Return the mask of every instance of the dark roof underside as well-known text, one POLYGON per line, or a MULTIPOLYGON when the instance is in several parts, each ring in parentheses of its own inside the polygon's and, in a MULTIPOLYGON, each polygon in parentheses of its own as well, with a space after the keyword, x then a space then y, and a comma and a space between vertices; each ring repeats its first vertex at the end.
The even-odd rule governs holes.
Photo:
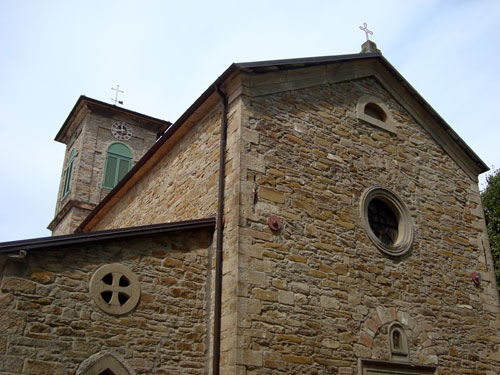
POLYGON ((0 253, 13 253, 21 251, 34 250, 51 249, 63 246, 74 245, 102 241, 122 239, 179 231, 184 231, 202 229, 207 229, 214 230, 216 222, 215 217, 201 219, 141 226, 92 232, 30 239, 0 243, 0 253))

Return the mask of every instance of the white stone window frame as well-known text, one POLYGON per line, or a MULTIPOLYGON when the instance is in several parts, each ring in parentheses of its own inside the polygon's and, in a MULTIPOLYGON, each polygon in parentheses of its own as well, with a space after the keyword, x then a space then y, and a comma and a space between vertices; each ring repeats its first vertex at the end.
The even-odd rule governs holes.
POLYGON ((395 193, 384 187, 380 186, 373 186, 365 190, 360 200, 360 213, 362 225, 366 232, 369 238, 379 250, 388 255, 393 256, 401 256, 409 251, 413 242, 414 234, 414 229, 410 213, 406 205, 395 193), (374 199, 378 199, 387 205, 395 215, 398 223, 398 233, 394 244, 390 245, 385 244, 375 235, 370 226, 368 215, 368 209, 370 202, 374 199))
POLYGON ((397 128, 394 120, 391 113, 388 108, 381 99, 374 96, 368 95, 363 95, 358 101, 356 108, 356 114, 357 118, 372 125, 385 130, 393 134, 397 134, 397 128), (369 104, 374 104, 384 113, 385 117, 385 121, 382 121, 374 117, 365 114, 365 107, 369 104))

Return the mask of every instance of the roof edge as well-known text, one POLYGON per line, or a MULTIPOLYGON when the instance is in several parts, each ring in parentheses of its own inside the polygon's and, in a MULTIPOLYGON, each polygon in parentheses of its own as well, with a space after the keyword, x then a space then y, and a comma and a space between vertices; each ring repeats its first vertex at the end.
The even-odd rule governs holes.
POLYGON ((348 60, 360 59, 378 57, 382 57, 382 54, 378 52, 374 53, 360 53, 339 55, 310 57, 289 59, 267 60, 252 62, 246 62, 234 63, 235 66, 241 69, 247 69, 271 66, 282 66, 302 64, 318 64, 348 60))
POLYGON ((202 229, 214 229, 216 222, 215 216, 201 219, 165 223, 124 228, 74 234, 38 238, 0 243, 0 254, 31 250, 39 250, 64 246, 75 245, 100 241, 110 240, 172 232, 176 231, 202 229))

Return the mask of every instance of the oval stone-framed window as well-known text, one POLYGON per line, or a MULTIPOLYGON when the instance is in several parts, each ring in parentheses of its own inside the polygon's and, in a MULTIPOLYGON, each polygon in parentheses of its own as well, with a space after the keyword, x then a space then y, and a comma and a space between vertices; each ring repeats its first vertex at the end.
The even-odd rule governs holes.
POLYGON ((367 189, 361 197, 360 206, 362 224, 368 236, 378 249, 386 254, 393 256, 399 256, 405 254, 411 247, 413 240, 413 227, 409 211, 407 207, 401 199, 393 192, 381 186, 375 186, 367 189))

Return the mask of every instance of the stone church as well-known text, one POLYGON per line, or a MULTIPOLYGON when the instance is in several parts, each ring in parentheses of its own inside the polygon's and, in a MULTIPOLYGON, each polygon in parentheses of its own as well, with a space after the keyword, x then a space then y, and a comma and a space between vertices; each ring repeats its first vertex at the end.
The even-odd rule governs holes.
POLYGON ((54 219, 49 225, 54 236, 0 243, 0 374, 50 374, 107 375, 160 374, 455 375, 495 375, 500 373, 500 308, 476 176, 488 169, 484 163, 381 54, 369 40, 358 54, 232 64, 173 124, 84 96, 79 98, 55 139, 67 145, 54 219))

